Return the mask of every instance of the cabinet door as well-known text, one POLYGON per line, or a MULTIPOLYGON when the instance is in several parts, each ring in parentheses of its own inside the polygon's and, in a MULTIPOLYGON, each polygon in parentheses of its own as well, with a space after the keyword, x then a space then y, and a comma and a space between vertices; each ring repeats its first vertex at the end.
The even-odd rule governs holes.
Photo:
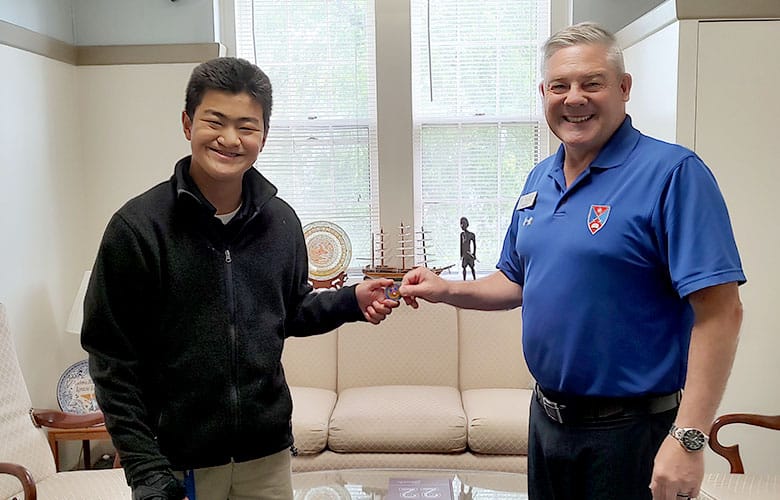
MULTIPOLYGON (((780 21, 699 22, 699 48, 696 114, 695 150, 713 170, 727 201, 748 282, 740 289, 745 311, 740 344, 730 382, 721 409, 729 411, 765 412, 776 413, 780 405, 780 364, 777 360, 780 344, 777 326, 780 322, 780 221, 778 216, 780 180, 780 58, 777 51, 780 46, 780 21)), ((769 472, 777 467, 777 451, 780 447, 780 433, 754 433, 742 432, 739 439, 746 470, 753 472, 769 472)))

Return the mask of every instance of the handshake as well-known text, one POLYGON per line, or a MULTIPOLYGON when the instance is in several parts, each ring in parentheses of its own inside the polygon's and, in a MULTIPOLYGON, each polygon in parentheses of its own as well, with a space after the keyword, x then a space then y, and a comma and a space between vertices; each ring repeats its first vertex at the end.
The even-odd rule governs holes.
POLYGON ((443 302, 461 308, 489 310, 494 309, 508 309, 519 306, 522 300, 522 288, 508 279, 503 273, 497 272, 483 279, 469 282, 449 281, 442 278, 426 267, 418 267, 406 273, 400 285, 390 279, 384 278, 363 281, 356 288, 356 297, 366 320, 377 325, 398 306, 401 300, 415 309, 419 307, 418 298, 432 303, 443 302))

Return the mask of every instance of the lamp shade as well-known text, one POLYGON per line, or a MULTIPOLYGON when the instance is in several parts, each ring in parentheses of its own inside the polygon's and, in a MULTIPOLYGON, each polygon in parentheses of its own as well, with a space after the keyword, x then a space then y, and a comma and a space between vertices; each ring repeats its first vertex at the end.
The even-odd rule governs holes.
POLYGON ((90 270, 84 272, 84 274, 72 306, 70 314, 65 328, 66 332, 74 334, 80 334, 83 320, 83 309, 86 292, 91 274, 90 270))

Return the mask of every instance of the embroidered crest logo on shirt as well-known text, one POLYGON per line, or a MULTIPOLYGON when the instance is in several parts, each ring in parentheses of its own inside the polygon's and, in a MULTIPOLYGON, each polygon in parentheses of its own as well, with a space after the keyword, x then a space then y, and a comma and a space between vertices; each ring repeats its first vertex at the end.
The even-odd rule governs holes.
POLYGON ((605 205, 591 205, 588 217, 588 228, 592 235, 596 233, 606 224, 612 207, 605 205))

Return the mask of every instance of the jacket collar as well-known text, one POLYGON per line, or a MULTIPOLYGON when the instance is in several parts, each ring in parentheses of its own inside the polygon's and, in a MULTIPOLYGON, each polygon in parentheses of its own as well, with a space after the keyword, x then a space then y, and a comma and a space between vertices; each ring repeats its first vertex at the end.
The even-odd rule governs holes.
MULTIPOLYGON (((242 187, 242 205, 235 219, 242 219, 248 216, 253 216, 261 210, 266 203, 276 195, 278 191, 276 187, 254 168, 250 168, 244 175, 242 187)), ((176 163, 171 181, 174 187, 179 202, 195 202, 198 207, 212 217, 216 212, 216 208, 206 199, 189 173, 191 162, 191 155, 183 158, 176 163)))

